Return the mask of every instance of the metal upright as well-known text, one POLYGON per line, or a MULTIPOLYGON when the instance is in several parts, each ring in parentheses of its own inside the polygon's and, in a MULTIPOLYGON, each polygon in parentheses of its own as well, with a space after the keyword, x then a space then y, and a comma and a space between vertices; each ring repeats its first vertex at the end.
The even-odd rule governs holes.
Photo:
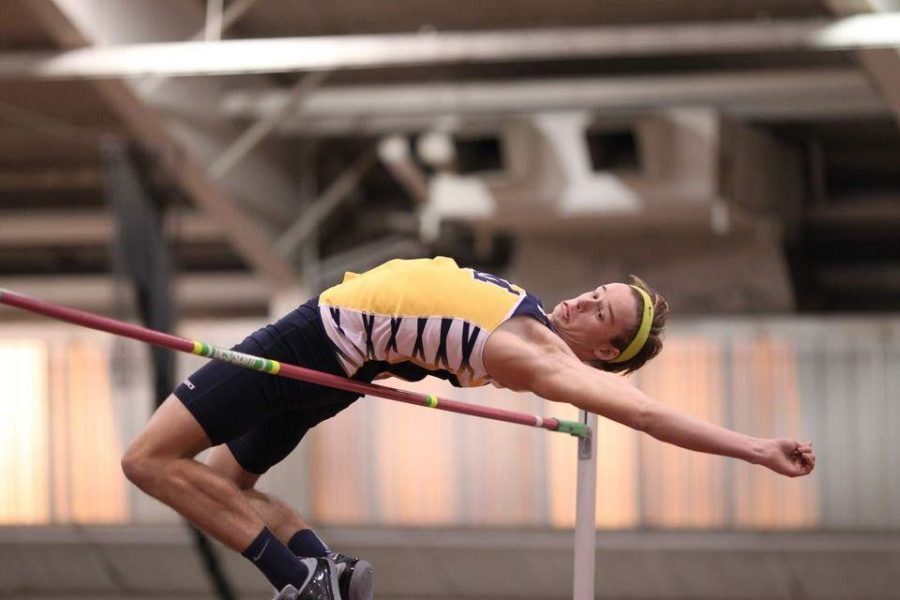
POLYGON ((595 589, 596 508, 597 454, 597 415, 581 410, 579 414, 579 421, 587 427, 589 435, 578 438, 578 456, 576 502, 573 600, 593 600, 595 589))

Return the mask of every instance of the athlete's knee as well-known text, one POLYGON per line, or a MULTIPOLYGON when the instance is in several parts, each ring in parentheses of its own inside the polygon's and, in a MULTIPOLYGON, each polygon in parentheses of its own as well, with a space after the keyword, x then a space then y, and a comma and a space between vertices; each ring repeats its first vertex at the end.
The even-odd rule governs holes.
POLYGON ((126 451, 121 462, 122 469, 129 481, 151 494, 149 488, 168 476, 169 468, 183 458, 192 458, 209 446, 209 439, 199 424, 175 396, 170 396, 157 410, 146 427, 126 451))
MULTIPOLYGON (((124 455, 121 462, 123 471, 128 480, 144 492, 165 502, 170 498, 184 493, 194 485, 194 477, 192 465, 195 461, 190 458, 182 458, 165 455, 159 455, 143 450, 139 447, 132 446, 124 455)), ((223 491, 217 489, 217 494, 223 491)))
POLYGON ((146 489, 152 486, 152 483, 159 478, 162 471, 160 461, 156 459, 149 453, 144 450, 137 444, 132 444, 122 457, 121 462, 121 467, 126 478, 132 483, 142 489, 146 489))
POLYGON ((144 491, 153 495, 153 489, 161 483, 166 477, 167 465, 175 460, 175 457, 166 455, 154 450, 154 446, 146 435, 141 435, 128 447, 121 460, 121 467, 126 478, 132 483, 144 491))

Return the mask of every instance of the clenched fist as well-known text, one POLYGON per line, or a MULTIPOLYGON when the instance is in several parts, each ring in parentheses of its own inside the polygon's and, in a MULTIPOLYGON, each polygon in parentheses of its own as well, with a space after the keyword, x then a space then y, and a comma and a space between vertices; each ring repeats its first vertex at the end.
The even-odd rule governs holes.
POLYGON ((796 477, 810 474, 814 470, 816 458, 812 448, 812 442, 802 443, 786 438, 767 440, 765 453, 761 464, 780 474, 791 477, 796 477))

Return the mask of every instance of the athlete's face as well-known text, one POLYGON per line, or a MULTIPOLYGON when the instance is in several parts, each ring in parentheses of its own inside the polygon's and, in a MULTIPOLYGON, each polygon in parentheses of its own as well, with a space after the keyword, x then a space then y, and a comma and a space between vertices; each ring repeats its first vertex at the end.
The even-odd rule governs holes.
POLYGON ((559 335, 567 342, 578 358, 584 361, 598 359, 609 361, 619 355, 620 351, 613 346, 613 341, 636 324, 638 307, 631 287, 622 283, 611 283, 599 287, 571 299, 565 300, 556 305, 550 315, 550 319, 559 335))

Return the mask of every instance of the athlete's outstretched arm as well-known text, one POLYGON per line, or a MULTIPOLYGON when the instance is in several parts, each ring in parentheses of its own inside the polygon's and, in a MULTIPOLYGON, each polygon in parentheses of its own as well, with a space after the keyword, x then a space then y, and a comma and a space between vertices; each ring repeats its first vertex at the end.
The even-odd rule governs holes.
POLYGON ((513 319, 492 334, 487 343, 483 354, 486 369, 497 382, 513 390, 530 391, 552 401, 566 402, 648 434, 662 441, 696 451, 738 458, 754 464, 761 464, 783 475, 792 476, 806 475, 814 469, 815 461, 811 443, 802 444, 790 439, 770 439, 756 438, 710 423, 674 409, 649 397, 622 377, 597 370, 579 361, 558 337, 536 322, 530 323, 522 319, 513 319))

